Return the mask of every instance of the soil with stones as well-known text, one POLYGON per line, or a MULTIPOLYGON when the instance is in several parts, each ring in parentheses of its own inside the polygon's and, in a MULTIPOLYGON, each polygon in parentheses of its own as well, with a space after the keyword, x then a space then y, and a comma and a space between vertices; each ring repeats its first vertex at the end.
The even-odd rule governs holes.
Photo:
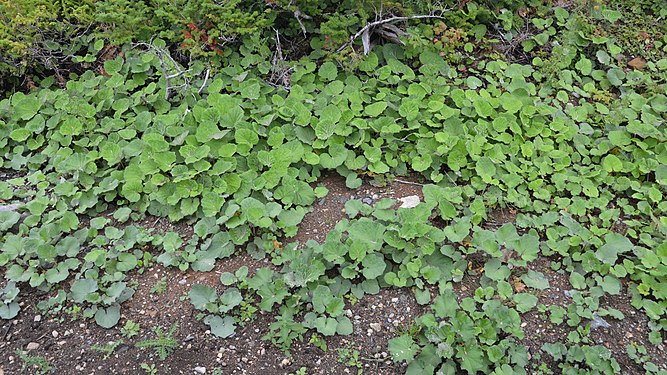
MULTIPOLYGON (((16 319, 0 322, 0 374, 36 373, 36 368, 25 366, 25 360, 18 357, 20 352, 45 358, 55 374, 135 374, 150 373, 140 365, 153 366, 158 374, 291 374, 305 367, 308 374, 403 374, 405 367, 390 360, 387 350, 388 340, 408 330, 412 321, 427 311, 426 307, 418 305, 410 289, 382 289, 378 295, 368 295, 353 305, 347 300, 344 313, 353 321, 354 333, 346 337, 336 336, 325 339, 326 351, 322 350, 322 343, 311 339, 310 333, 292 347, 290 358, 263 338, 269 330, 274 314, 258 313, 253 321, 238 329, 230 339, 215 338, 197 318, 198 313, 190 303, 187 294, 193 284, 204 284, 221 289, 219 278, 222 272, 233 272, 242 266, 248 267, 251 274, 258 268, 271 266, 267 259, 256 260, 244 252, 218 262, 213 270, 205 273, 185 272, 157 265, 143 272, 129 275, 136 291, 133 297, 123 305, 121 320, 115 328, 106 330, 66 309, 43 316, 37 312, 36 303, 50 296, 35 290, 23 290, 21 296, 21 312, 16 319), (166 331, 173 325, 177 327, 174 336, 179 346, 164 360, 160 360, 152 348, 136 348, 137 341, 156 338, 154 329, 159 327, 166 331), (137 336, 128 338, 121 334, 121 328, 128 320, 140 325, 137 336), (113 353, 106 353, 99 348, 111 342, 119 342, 113 353)), ((321 242, 338 221, 345 216, 344 204, 350 199, 358 199, 370 204, 382 198, 422 197, 421 186, 416 180, 394 182, 382 188, 365 183, 360 189, 347 189, 343 179, 336 176, 326 176, 318 183, 328 188, 330 194, 316 202, 300 226, 298 234, 292 240, 303 244, 310 240, 321 242)), ((601 300, 601 307, 614 307, 625 315, 625 320, 612 322, 591 331, 592 344, 600 344, 610 349, 625 373, 644 373, 627 355, 625 347, 633 342, 647 347, 654 364, 667 364, 667 354, 647 343, 648 319, 630 305, 629 297, 623 294, 601 300)), ((546 315, 534 310, 521 316, 526 337, 522 342, 528 349, 533 360, 540 357, 552 370, 559 372, 555 364, 548 361, 549 356, 540 349, 544 343, 565 342, 571 329, 565 325, 552 325, 546 315)), ((566 273, 551 270, 549 258, 532 262, 529 268, 543 272, 551 287, 538 295, 540 303, 567 306, 569 285, 566 273)), ((469 259, 470 274, 454 287, 460 298, 471 296, 479 285, 479 269, 484 260, 469 259)), ((185 235, 192 234, 192 227, 185 224, 169 224, 166 219, 150 218, 141 222, 160 231, 173 230, 185 235)), ((487 222, 488 229, 513 221, 516 213, 508 209, 493 211, 487 222)))

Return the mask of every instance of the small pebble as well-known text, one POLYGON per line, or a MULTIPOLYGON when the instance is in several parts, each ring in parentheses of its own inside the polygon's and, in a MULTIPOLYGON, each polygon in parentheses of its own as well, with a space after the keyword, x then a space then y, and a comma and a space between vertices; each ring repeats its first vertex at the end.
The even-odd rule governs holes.
POLYGON ((33 322, 40 322, 42 317, 40 316, 42 315, 36 315, 33 320, 35 321, 33 322))
POLYGON ((39 348, 40 344, 35 342, 31 342, 27 344, 26 349, 29 350, 34 350, 39 348))
POLYGON ((412 195, 412 196, 403 197, 397 199, 402 202, 400 208, 413 208, 417 206, 420 202, 420 198, 416 195, 412 195))
POLYGON ((379 323, 372 323, 371 322, 370 327, 377 332, 380 332, 382 327, 383 326, 379 323))
POLYGON ((194 368, 195 373, 201 374, 205 374, 206 372, 206 368, 201 366, 198 366, 194 368))

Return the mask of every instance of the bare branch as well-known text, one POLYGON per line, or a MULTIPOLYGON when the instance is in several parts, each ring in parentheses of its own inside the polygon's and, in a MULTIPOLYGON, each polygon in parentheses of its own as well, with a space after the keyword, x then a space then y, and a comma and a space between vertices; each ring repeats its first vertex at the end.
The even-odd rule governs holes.
POLYGON ((445 19, 441 14, 442 14, 450 9, 440 9, 440 15, 436 14, 417 15, 409 16, 396 16, 371 22, 367 24, 355 34, 351 36, 349 41, 337 49, 338 53, 354 43, 353 42, 357 39, 363 36, 364 38, 364 53, 367 54, 367 43, 365 40, 370 31, 376 27, 397 22, 410 20, 421 19, 445 19))
POLYGON ((197 93, 200 94, 203 90, 206 85, 210 75, 211 67, 207 68, 204 81, 200 88, 199 89, 197 93))
POLYGON ((151 43, 139 42, 133 44, 134 47, 139 46, 146 48, 158 57, 162 71, 162 74, 165 79, 165 100, 169 100, 171 92, 171 90, 183 87, 188 88, 190 85, 190 81, 186 75, 191 69, 184 70, 164 48, 157 47, 151 43), (184 83, 177 86, 171 86, 171 80, 180 77, 182 76, 184 83), (171 69, 165 60, 165 55, 171 63, 172 67, 171 69), (176 69, 176 73, 170 74, 170 70, 176 69))
POLYGON ((294 16, 299 24, 304 35, 305 37, 307 33, 307 32, 306 28, 301 19, 301 18, 309 20, 313 18, 309 15, 303 14, 298 8, 293 12, 294 16))

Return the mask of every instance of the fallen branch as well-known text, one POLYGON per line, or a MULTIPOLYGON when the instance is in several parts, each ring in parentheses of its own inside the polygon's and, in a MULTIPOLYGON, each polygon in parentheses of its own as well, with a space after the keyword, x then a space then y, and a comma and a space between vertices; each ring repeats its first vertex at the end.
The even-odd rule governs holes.
POLYGON ((185 74, 191 69, 183 70, 180 66, 166 50, 155 46, 150 43, 140 42, 133 45, 136 46, 141 46, 145 47, 156 55, 160 62, 160 66, 162 70, 162 74, 165 79, 165 100, 169 100, 171 90, 178 88, 191 86, 189 80, 185 74), (184 84, 176 86, 171 86, 171 79, 177 78, 183 76, 184 84), (163 56, 167 56, 177 73, 169 74, 169 70, 171 70, 167 65, 163 56))
POLYGON ((420 183, 404 180, 396 178, 393 178, 393 182, 396 182, 404 184, 419 186, 423 186, 425 185, 420 183))
POLYGON ((199 89, 197 93, 200 95, 206 85, 210 75, 211 67, 207 68, 204 81, 199 89))
POLYGON ((302 18, 309 20, 313 18, 312 17, 308 15, 304 14, 298 9, 296 9, 293 13, 294 16, 299 24, 304 35, 305 37, 307 33, 307 32, 306 28, 301 19, 302 18))
MULTIPOLYGON (((370 31, 376 27, 401 21, 413 20, 418 19, 444 19, 442 15, 429 14, 427 15, 399 16, 396 16, 385 19, 383 19, 369 23, 352 36, 351 35, 350 40, 338 48, 337 52, 340 52, 351 45, 357 39, 362 36, 364 36, 364 41, 365 47, 369 38, 370 31)), ((441 12, 443 13, 450 9, 443 9, 441 12)), ((365 48, 365 54, 367 54, 367 50, 370 48, 365 48)))

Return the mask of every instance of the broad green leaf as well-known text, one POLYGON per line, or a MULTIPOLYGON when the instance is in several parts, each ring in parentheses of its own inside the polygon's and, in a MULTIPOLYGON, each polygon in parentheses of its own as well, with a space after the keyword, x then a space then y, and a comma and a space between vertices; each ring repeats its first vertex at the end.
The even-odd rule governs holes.
POLYGON ((524 274, 521 278, 525 285, 531 288, 542 290, 548 289, 550 287, 548 279, 544 275, 544 274, 538 271, 529 270, 526 274, 524 274))
POLYGON ((337 76, 337 70, 336 65, 332 62, 328 61, 321 65, 318 71, 318 74, 322 79, 324 82, 333 81, 337 76))
POLYGON ((529 293, 519 293, 512 296, 516 304, 516 308, 520 313, 524 313, 530 310, 537 305, 538 299, 537 297, 529 293))
POLYGON ((96 311, 95 316, 95 320, 97 324, 103 328, 107 329, 111 328, 117 324, 120 318, 120 305, 116 304, 105 308, 101 307, 96 311))
POLYGON ((362 261, 362 266, 364 267, 362 273, 366 279, 374 279, 382 275, 386 269, 386 265, 383 256, 378 254, 367 254, 362 261))
POLYGON ((216 337, 225 338, 231 337, 234 333, 236 328, 236 323, 233 317, 229 316, 226 316, 223 318, 213 315, 209 315, 204 318, 203 322, 209 326, 212 334, 216 336, 216 337))
POLYGON ((387 103, 385 102, 378 102, 368 105, 364 108, 364 114, 371 117, 376 117, 380 115, 387 107, 387 103))
POLYGON ((604 244, 595 252, 595 256, 604 263, 614 265, 618 259, 618 255, 632 250, 633 246, 632 242, 627 238, 617 233, 609 233, 604 236, 604 244))
POLYGON ((407 335, 403 335, 389 340, 388 344, 388 348, 394 361, 399 362, 405 361, 410 362, 414 358, 417 353, 419 348, 416 344, 411 336, 407 335))
POLYGON ((214 302, 217 298, 217 295, 215 289, 206 285, 194 284, 188 295, 192 304, 196 309, 200 310, 204 310, 207 304, 214 302))

